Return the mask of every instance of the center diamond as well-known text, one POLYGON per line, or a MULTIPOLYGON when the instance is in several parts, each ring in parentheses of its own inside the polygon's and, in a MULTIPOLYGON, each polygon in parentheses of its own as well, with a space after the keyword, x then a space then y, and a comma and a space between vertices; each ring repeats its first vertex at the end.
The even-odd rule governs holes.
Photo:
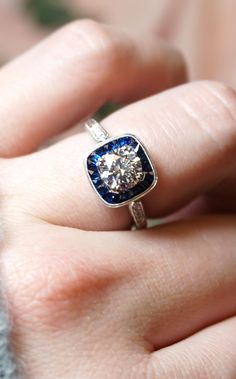
POLYGON ((98 159, 97 163, 97 167, 101 178, 104 183, 109 190, 115 193, 119 193, 123 191, 126 191, 132 188, 145 178, 145 174, 143 171, 141 160, 137 155, 136 149, 129 145, 125 145, 112 150, 105 154, 98 159))

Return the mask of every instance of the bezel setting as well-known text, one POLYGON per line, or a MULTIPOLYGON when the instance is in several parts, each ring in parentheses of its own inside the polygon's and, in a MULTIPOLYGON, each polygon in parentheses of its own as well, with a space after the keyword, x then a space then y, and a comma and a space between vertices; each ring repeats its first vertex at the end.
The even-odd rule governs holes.
POLYGON ((158 179, 156 171, 146 150, 140 141, 133 134, 125 134, 123 135, 107 139, 103 142, 97 145, 87 156, 85 160, 86 171, 91 184, 97 194, 106 206, 117 208, 128 204, 141 198, 154 188, 158 179), (135 151, 137 156, 141 162, 144 175, 142 180, 137 183, 134 187, 115 193, 104 183, 99 172, 98 161, 106 154, 111 153, 126 145, 131 146, 135 151))

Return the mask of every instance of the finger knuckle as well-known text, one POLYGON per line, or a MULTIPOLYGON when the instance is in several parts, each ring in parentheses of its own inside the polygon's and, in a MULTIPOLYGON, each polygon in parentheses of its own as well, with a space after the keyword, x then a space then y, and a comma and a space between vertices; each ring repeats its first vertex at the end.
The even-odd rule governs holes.
POLYGON ((203 83, 207 93, 206 96, 207 104, 209 105, 216 120, 214 129, 214 123, 212 123, 215 133, 217 143, 221 150, 229 151, 236 155, 236 93, 234 89, 223 83, 211 81, 207 81, 203 83))
POLYGON ((13 317, 19 325, 25 324, 30 330, 36 327, 40 330, 57 330, 89 313, 91 305, 94 310, 100 306, 106 299, 112 288, 116 286, 121 274, 114 270, 106 266, 80 258, 75 260, 68 257, 58 251, 51 251, 47 254, 39 252, 29 260, 29 257, 18 259, 20 258, 5 259, 4 266, 4 278, 7 295, 13 317))
POLYGON ((92 20, 88 20, 76 21, 70 24, 63 28, 61 32, 63 35, 62 41, 66 45, 66 49, 70 50, 80 58, 86 57, 90 59, 86 62, 89 64, 95 64, 98 69, 100 63, 106 66, 112 62, 117 52, 115 40, 111 31, 108 27, 102 24, 92 20))

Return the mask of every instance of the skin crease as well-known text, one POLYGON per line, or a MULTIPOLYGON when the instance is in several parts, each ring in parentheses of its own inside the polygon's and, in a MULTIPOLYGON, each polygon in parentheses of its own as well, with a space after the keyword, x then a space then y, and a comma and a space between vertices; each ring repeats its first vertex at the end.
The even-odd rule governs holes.
POLYGON ((236 97, 234 91, 223 84, 212 82, 189 83, 153 96, 158 91, 185 81, 185 70, 179 54, 169 50, 165 54, 158 40, 155 51, 152 37, 149 53, 145 57, 141 54, 142 44, 137 37, 121 38, 122 32, 90 21, 83 21, 70 25, 23 57, 4 68, 0 74, 1 92, 0 118, 2 122, 0 151, 2 158, 0 164, 2 229, 4 236, 1 254, 1 275, 13 323, 12 344, 26 378, 117 379, 173 379, 234 379, 236 375, 236 303, 235 298, 236 282, 235 191, 236 119, 236 97), (132 131, 144 142, 160 174, 159 184, 144 202, 149 216, 168 215, 197 197, 202 197, 211 207, 211 214, 191 217, 188 221, 180 220, 147 230, 133 232, 126 230, 130 223, 127 212, 122 209, 113 211, 102 206, 85 180, 82 161, 85 151, 95 145, 88 135, 80 133, 36 153, 30 153, 45 140, 93 112, 98 105, 95 94, 98 88, 107 100, 113 94, 115 99, 132 101, 147 97, 120 110, 102 122, 112 135, 132 131), (64 51, 57 62, 51 58, 61 50, 61 39, 68 50, 69 59, 64 51), (123 61, 118 86, 109 79, 115 77, 119 63, 123 61), (32 70, 38 58, 45 69, 32 70), (26 71, 30 73, 30 80, 23 84, 22 77, 26 71), (53 71, 60 80, 52 83, 51 75, 53 71), (97 66, 83 65, 83 61, 95 62, 97 66), (229 210, 228 196, 230 192, 232 206, 229 210), (51 84, 55 91, 46 90, 51 84), (76 69, 81 73, 77 80, 76 69), (51 57, 49 46, 54 49, 51 57), (15 81, 9 81, 13 73, 15 81))

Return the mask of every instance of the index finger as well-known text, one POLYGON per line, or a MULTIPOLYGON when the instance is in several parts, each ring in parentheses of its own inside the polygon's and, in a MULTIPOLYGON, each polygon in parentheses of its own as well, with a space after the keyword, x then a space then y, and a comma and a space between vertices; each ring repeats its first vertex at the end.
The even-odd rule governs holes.
POLYGON ((155 36, 147 34, 138 35, 88 20, 73 22, 57 32, 33 49, 4 68, 0 72, 0 95, 1 99, 0 112, 0 156, 14 156, 28 153, 35 149, 46 139, 79 121, 86 116, 95 111, 106 101, 123 102, 134 100, 151 94, 177 84, 185 80, 185 68, 182 56, 155 36))

